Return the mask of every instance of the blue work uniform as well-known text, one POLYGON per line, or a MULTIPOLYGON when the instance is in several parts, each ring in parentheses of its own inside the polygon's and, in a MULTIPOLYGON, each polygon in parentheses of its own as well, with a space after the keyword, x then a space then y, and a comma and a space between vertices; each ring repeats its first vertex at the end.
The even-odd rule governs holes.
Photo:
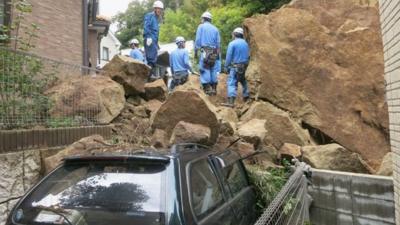
POLYGON ((141 62, 145 62, 145 59, 143 54, 141 50, 137 48, 135 48, 131 50, 130 53, 130 57, 141 62))
POLYGON ((146 58, 148 65, 153 66, 155 66, 157 59, 158 48, 159 28, 159 22, 157 16, 154 12, 150 12, 145 15, 144 20, 144 34, 145 52, 146 58), (152 38, 152 42, 150 46, 148 46, 146 42, 148 38, 152 38))
MULTIPOLYGON (((220 49, 220 34, 218 29, 213 25, 210 22, 206 21, 198 27, 196 34, 195 46, 195 50, 197 51, 205 47, 216 49, 220 49)), ((217 74, 218 66, 217 64, 210 68, 205 68, 203 64, 205 56, 205 52, 201 53, 199 65, 200 75, 200 80, 202 84, 218 84, 217 74)))
POLYGON ((249 64, 249 51, 250 51, 248 43, 244 39, 240 38, 237 38, 229 43, 227 52, 226 56, 225 67, 226 71, 230 71, 227 82, 227 91, 228 97, 237 97, 237 92, 238 82, 240 82, 243 88, 243 97, 249 97, 249 93, 247 81, 243 75, 243 79, 238 79, 237 73, 237 69, 232 65, 239 64, 249 64))
POLYGON ((175 50, 170 54, 170 65, 171 71, 173 75, 173 79, 170 86, 170 90, 172 90, 177 86, 182 84, 186 82, 188 77, 188 71, 192 71, 192 69, 189 57, 189 53, 186 49, 182 48, 179 48, 175 50))

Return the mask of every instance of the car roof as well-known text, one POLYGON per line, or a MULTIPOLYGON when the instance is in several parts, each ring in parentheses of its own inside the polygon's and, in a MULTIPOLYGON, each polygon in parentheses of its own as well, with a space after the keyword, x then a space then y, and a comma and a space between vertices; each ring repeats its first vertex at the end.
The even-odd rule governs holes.
POLYGON ((203 156, 217 153, 211 147, 198 144, 186 143, 184 144, 178 144, 174 145, 168 150, 162 150, 146 149, 127 151, 116 152, 96 153, 92 155, 81 155, 71 156, 64 158, 64 162, 66 163, 82 161, 121 161, 138 160, 138 159, 155 161, 164 162, 169 162, 173 158, 177 158, 182 159, 186 161, 203 156))

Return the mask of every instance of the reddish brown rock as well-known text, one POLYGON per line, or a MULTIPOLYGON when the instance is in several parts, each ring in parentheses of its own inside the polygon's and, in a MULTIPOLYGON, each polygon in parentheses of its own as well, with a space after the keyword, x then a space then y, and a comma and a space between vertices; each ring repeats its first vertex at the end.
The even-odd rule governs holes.
POLYGON ((188 123, 181 121, 175 127, 172 133, 171 138, 169 143, 172 145, 173 144, 190 143, 194 143, 206 145, 211 142, 209 140, 211 133, 210 128, 207 127, 203 125, 195 124, 188 123))
POLYGON ((162 79, 159 79, 155 81, 150 83, 146 83, 145 86, 145 97, 147 100, 151 100, 156 99, 160 101, 165 101, 167 92, 167 87, 162 79))

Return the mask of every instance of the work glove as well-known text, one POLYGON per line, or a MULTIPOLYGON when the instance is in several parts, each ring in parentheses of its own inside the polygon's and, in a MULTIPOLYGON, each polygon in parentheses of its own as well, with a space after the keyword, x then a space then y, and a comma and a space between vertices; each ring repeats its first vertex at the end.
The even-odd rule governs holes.
POLYGON ((146 45, 148 46, 152 46, 150 45, 154 42, 153 41, 151 38, 147 38, 146 41, 146 45))

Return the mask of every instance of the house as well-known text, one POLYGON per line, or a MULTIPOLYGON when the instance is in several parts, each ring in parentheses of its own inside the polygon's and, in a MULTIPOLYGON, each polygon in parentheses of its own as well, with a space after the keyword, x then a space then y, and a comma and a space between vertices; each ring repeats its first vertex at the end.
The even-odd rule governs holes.
POLYGON ((99 57, 98 60, 98 64, 101 69, 105 64, 106 64, 116 55, 120 54, 120 50, 121 44, 120 42, 115 36, 112 32, 108 32, 108 35, 106 36, 101 40, 99 57))
MULTIPOLYGON (((98 0, 27 0, 32 4, 33 8, 32 12, 27 14, 25 20, 26 24, 34 23, 38 25, 40 29, 37 33, 38 37, 35 48, 31 50, 32 53, 68 63, 86 66, 96 67, 101 38, 108 33, 110 22, 106 19, 98 16, 98 0)), ((9 9, 11 0, 0 0, 0 10, 2 11, 0 21, 3 24, 9 24, 12 19, 12 13, 9 9)))

